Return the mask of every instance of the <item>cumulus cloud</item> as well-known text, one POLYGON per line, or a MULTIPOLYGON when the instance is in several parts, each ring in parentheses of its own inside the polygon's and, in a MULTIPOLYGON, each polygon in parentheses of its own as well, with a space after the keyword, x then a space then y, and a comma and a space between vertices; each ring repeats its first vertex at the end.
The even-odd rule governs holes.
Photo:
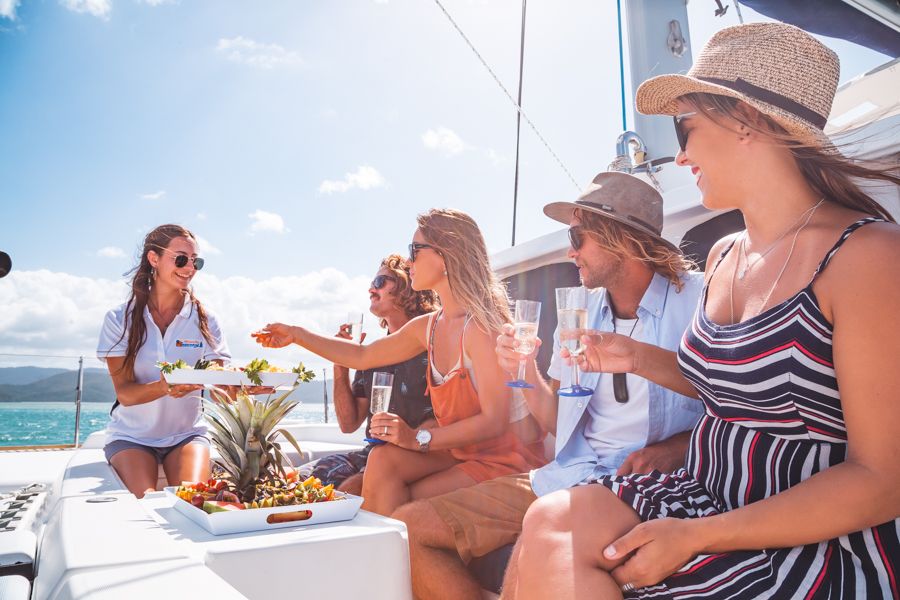
POLYGON ((455 132, 448 128, 444 127, 439 127, 436 129, 428 129, 422 136, 422 140, 424 145, 427 149, 441 152, 446 156, 453 156, 461 153, 467 149, 467 145, 462 140, 455 132))
POLYGON ((153 193, 143 194, 139 197, 143 200, 153 201, 160 200, 166 195, 166 190, 160 190, 153 193))
POLYGON ((121 248, 114 246, 107 246, 98 250, 96 254, 98 257, 109 258, 121 258, 125 257, 125 253, 121 248))
POLYGON ((60 0, 61 4, 66 8, 74 12, 81 13, 86 13, 99 18, 108 19, 112 8, 111 0, 60 0))
POLYGON ((250 228, 251 233, 264 232, 264 231, 273 232, 281 234, 289 231, 285 226, 283 218, 277 214, 257 209, 255 212, 248 215, 253 221, 250 228))
POLYGON ((201 255, 220 255, 222 251, 212 244, 206 239, 197 235, 198 250, 201 255))
POLYGON ((2 17, 11 20, 16 20, 16 7, 20 4, 20 0, 0 0, 0 17, 2 17))
MULTIPOLYGON (((350 277, 335 269, 327 268, 302 275, 278 277, 260 280, 243 277, 219 278, 205 272, 193 279, 195 294, 219 320, 236 363, 243 364, 255 357, 266 358, 276 365, 291 366, 300 361, 319 369, 330 364, 297 346, 276 350, 262 349, 248 335, 268 323, 278 321, 302 325, 323 334, 333 334, 349 311, 366 310, 368 279, 364 277, 350 277)), ((0 353, 70 355, 94 356, 100 330, 105 312, 127 300, 127 282, 81 277, 49 271, 12 271, 0 287, 0 347, 0 353)), ((366 318, 365 329, 371 339, 378 337, 380 331, 372 318, 366 318)), ((33 360, 22 364, 47 364, 33 360)))
POLYGON ((230 60, 234 62, 268 70, 280 67, 295 67, 303 65, 303 60, 297 52, 288 50, 277 44, 267 44, 258 42, 242 36, 228 39, 224 38, 218 40, 216 50, 224 55, 230 60))
POLYGON ((382 187, 386 184, 385 178, 373 167, 367 165, 359 166, 355 173, 347 173, 343 180, 324 180, 320 185, 318 189, 319 193, 329 194, 336 193, 343 193, 353 189, 367 190, 382 187))
POLYGON ((178 0, 142 0, 143 3, 153 7, 158 6, 164 4, 174 4, 178 0))

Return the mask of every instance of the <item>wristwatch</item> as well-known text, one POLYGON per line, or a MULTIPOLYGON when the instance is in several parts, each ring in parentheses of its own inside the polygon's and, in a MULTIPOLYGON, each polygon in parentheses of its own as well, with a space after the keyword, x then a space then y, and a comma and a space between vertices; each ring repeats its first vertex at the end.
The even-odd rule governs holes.
POLYGON ((430 444, 432 439, 432 435, 430 431, 426 429, 421 429, 417 431, 415 438, 418 444, 418 450, 423 453, 428 452, 430 444))

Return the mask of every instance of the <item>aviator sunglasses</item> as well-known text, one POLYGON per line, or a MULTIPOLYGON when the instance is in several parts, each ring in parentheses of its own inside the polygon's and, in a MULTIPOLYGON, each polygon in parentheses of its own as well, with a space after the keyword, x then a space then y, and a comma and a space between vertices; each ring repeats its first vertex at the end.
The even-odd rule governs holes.
POLYGON ((413 242, 408 245, 409 253, 409 262, 415 262, 417 257, 418 251, 424 249, 431 249, 440 254, 440 252, 433 246, 428 244, 413 242))
POLYGON ((385 286, 388 281, 392 281, 396 282, 396 277, 389 275, 378 275, 371 281, 371 286, 373 289, 380 290, 385 286))
POLYGON ((204 259, 200 257, 189 258, 189 256, 185 254, 175 252, 166 248, 159 248, 164 252, 174 254, 174 263, 177 268, 184 268, 190 259, 193 264, 194 269, 198 271, 202 269, 205 263, 204 259))
POLYGON ((583 244, 583 230, 581 226, 574 226, 569 228, 568 233, 569 241, 572 248, 576 251, 580 250, 583 244))

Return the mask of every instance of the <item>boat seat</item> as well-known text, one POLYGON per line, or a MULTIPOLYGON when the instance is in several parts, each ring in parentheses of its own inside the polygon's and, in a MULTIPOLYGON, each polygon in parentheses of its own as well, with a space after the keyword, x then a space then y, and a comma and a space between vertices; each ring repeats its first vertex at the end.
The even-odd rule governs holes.
MULTIPOLYGON (((34 564, 37 551, 37 538, 33 531, 22 529, 11 531, 0 532, 0 576, 4 577, 13 575, 22 576, 29 580, 34 578, 34 564)), ((6 598, 0 590, 0 599, 6 598)))
POLYGON ((18 575, 8 575, 6 576, 0 576, 0 599, 5 600, 28 600, 31 596, 31 582, 25 577, 18 575))

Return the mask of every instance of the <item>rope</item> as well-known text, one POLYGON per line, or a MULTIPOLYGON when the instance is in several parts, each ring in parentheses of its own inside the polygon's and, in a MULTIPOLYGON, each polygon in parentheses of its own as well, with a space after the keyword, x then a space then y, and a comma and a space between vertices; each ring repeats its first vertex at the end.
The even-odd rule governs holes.
MULTIPOLYGON (((512 233, 511 246, 515 246, 517 213, 517 206, 519 175, 520 155, 520 135, 521 113, 517 113, 516 126, 516 149, 513 206, 512 233)), ((522 100, 525 32, 526 18, 526 8, 527 0, 523 0, 522 5, 522 17, 520 39, 520 51, 519 74, 517 105, 521 106, 522 100)))
POLYGON ((534 124, 525 113, 506 88, 495 73, 452 17, 443 5, 440 0, 434 0, 437 5, 488 72, 535 134, 560 167, 565 173, 579 192, 581 192, 581 188, 574 177, 538 130, 534 124))

